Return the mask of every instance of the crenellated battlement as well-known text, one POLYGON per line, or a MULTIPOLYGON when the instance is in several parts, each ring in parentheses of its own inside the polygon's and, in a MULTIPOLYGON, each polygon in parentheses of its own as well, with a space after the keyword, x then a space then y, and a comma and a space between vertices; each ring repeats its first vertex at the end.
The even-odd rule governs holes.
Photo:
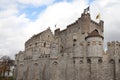
POLYGON ((116 47, 114 46, 119 47, 120 47, 120 42, 118 41, 111 41, 113 42, 108 42, 107 45, 109 47, 116 47))
POLYGON ((67 28, 63 30, 60 30, 60 28, 56 29, 53 34, 49 28, 42 32, 32 36, 29 40, 26 41, 25 45, 25 49, 24 51, 20 51, 16 56, 15 63, 16 63, 15 72, 16 76, 16 80, 120 80, 120 42, 116 41, 108 42, 107 45, 108 49, 106 53, 104 53, 103 45, 104 41, 104 23, 101 19, 99 23, 98 23, 92 20, 91 19, 89 11, 88 13, 89 7, 81 14, 81 18, 79 18, 73 23, 67 26, 67 28))
POLYGON ((108 48, 107 52, 109 59, 117 60, 117 62, 120 58, 120 42, 118 41, 112 41, 107 43, 107 48, 108 48))

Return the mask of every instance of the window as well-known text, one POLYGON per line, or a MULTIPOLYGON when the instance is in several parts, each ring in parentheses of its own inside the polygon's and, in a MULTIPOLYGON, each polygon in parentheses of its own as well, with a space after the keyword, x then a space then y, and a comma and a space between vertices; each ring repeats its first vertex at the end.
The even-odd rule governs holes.
POLYGON ((63 46, 61 44, 60 49, 61 47, 60 52, 61 54, 63 51, 63 46))
POLYGON ((80 60, 80 64, 84 63, 83 62, 83 60, 80 60))
POLYGON ((45 58, 47 58, 47 55, 45 55, 45 58))
POLYGON ((101 41, 99 41, 99 45, 102 45, 101 41))
POLYGON ((32 47, 32 44, 28 45, 31 47, 32 47))
POLYGON ((82 34, 85 34, 85 32, 82 32, 82 34))
POLYGON ((63 56, 63 54, 60 55, 63 56))
POLYGON ((73 38, 73 42, 76 42, 78 40, 74 39, 73 38))
POLYGON ((111 64, 114 64, 115 61, 112 59, 110 61, 111 64))
POLYGON ((89 47, 90 43, 89 41, 87 45, 88 45, 89 47))
POLYGON ((46 42, 44 42, 44 47, 46 47, 46 42))
POLYGON ((87 61, 90 65, 91 62, 91 59, 87 59, 87 61))
POLYGON ((120 64, 120 60, 119 58, 119 62, 120 64))
POLYGON ((119 46, 120 48, 120 43, 119 46))
POLYGON ((59 64, 55 61, 52 63, 55 65, 59 64))
POLYGON ((38 63, 34 63, 35 66, 38 66, 38 63))
POLYGON ((75 60, 73 60, 74 65, 75 64, 75 60))
POLYGON ((72 45, 75 46, 75 43, 72 45))
POLYGON ((49 34, 48 37, 50 37, 49 34))
POLYGON ((102 63, 103 62, 102 59, 98 59, 98 63, 102 63))
POLYGON ((37 46, 37 42, 36 41, 35 46, 37 46))
POLYGON ((22 67, 25 65, 21 64, 19 65, 22 67))
POLYGON ((96 41, 94 41, 93 40, 92 45, 96 45, 96 41))

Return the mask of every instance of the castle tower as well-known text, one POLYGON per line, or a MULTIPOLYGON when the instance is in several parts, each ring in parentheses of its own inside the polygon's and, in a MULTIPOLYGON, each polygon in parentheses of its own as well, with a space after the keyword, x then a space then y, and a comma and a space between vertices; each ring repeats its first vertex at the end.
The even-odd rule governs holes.
POLYGON ((90 13, 82 13, 80 20, 80 22, 82 26, 81 25, 81 30, 82 32, 81 31, 82 34, 87 33, 90 31, 90 24, 91 20, 90 13))
POLYGON ((115 80, 120 80, 120 75, 119 77, 120 71, 120 42, 116 41, 111 41, 113 42, 108 42, 107 45, 108 48, 107 52, 109 57, 108 62, 109 62, 112 73, 110 74, 114 75, 111 77, 115 80))
POLYGON ((103 36, 101 36, 97 30, 92 31, 89 35, 88 33, 88 36, 85 38, 87 42, 87 60, 88 64, 91 64, 89 65, 90 69, 90 80, 100 80, 101 76, 100 70, 101 71, 102 70, 101 67, 102 60, 103 54, 102 56, 103 52, 103 36))
POLYGON ((88 36, 85 38, 87 42, 87 57, 98 57, 102 58, 103 50, 103 36, 101 36, 97 30, 92 31, 89 35, 88 33, 88 36))

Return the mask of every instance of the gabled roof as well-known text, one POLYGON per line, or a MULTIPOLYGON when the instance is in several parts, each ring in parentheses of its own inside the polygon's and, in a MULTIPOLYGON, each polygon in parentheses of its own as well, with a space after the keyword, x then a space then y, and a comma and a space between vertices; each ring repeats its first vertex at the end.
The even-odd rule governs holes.
POLYGON ((88 35, 85 39, 92 37, 101 37, 103 39, 105 38, 103 36, 99 34, 98 30, 95 30, 90 33, 88 35))

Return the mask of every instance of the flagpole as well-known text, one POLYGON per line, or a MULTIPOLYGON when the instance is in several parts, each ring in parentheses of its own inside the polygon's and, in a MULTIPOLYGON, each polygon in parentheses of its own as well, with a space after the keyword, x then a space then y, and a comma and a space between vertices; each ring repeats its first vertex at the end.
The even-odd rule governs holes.
POLYGON ((84 8, 84 12, 85 14, 90 13, 89 9, 90 7, 89 5, 85 10, 84 8))
POLYGON ((55 26, 55 31, 57 28, 57 24, 55 24, 54 28, 55 26))

